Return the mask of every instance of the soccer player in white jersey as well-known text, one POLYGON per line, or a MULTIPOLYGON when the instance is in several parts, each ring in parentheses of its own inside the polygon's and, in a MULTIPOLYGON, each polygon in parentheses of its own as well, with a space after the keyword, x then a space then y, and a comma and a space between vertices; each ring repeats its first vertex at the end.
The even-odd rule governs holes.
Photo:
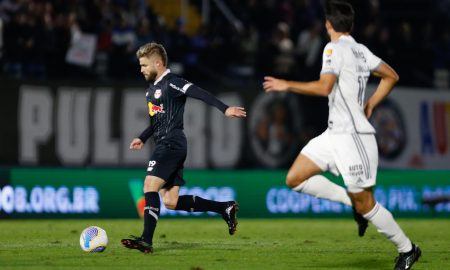
POLYGON ((410 269, 412 265, 422 255, 419 247, 411 242, 396 222, 391 213, 375 200, 372 189, 375 187, 378 162, 378 151, 373 128, 368 120, 374 109, 391 91, 399 78, 395 71, 363 45, 356 42, 350 34, 353 27, 354 12, 352 6, 345 2, 329 1, 325 9, 326 29, 331 41, 324 47, 322 69, 319 80, 308 82, 289 81, 272 77, 266 77, 263 86, 266 91, 287 91, 305 95, 328 96, 329 106, 328 128, 320 135, 309 142, 303 149, 289 170, 286 179, 287 185, 295 191, 353 206, 355 219, 359 226, 359 235, 363 236, 369 221, 398 248, 399 255, 396 260, 395 269, 410 269), (373 95, 364 103, 365 88, 370 73, 382 79, 373 95), (335 184, 319 173, 329 171, 335 174, 342 174, 347 190, 335 184))

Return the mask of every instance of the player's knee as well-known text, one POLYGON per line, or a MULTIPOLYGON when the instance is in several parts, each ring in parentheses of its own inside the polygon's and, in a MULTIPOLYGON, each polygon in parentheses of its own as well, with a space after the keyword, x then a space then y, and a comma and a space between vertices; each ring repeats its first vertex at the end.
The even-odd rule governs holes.
POLYGON ((144 181, 143 189, 144 193, 149 192, 158 192, 160 188, 160 185, 155 178, 150 177, 152 176, 147 176, 144 181))
POLYGON ((166 208, 169 209, 173 210, 175 209, 177 204, 177 200, 174 199, 169 197, 163 197, 163 202, 166 208))
POLYGON ((353 207, 354 207, 356 212, 359 214, 363 215, 364 209, 363 204, 360 202, 354 201, 353 203, 353 207))
POLYGON ((150 192, 151 188, 150 181, 146 179, 145 179, 144 183, 143 188, 144 193, 149 192, 150 192))
POLYGON ((302 177, 297 174, 292 172, 288 172, 288 173, 286 177, 286 185, 291 188, 294 188, 301 184, 303 181, 302 177))
POLYGON ((368 201, 354 201, 353 204, 355 205, 353 205, 355 209, 358 214, 364 215, 368 213, 373 209, 374 205, 373 205, 368 201))
POLYGON ((371 190, 367 190, 358 194, 349 193, 349 197, 350 196, 352 200, 353 206, 355 208, 356 212, 362 215, 369 213, 375 207, 376 203, 376 201, 371 190))

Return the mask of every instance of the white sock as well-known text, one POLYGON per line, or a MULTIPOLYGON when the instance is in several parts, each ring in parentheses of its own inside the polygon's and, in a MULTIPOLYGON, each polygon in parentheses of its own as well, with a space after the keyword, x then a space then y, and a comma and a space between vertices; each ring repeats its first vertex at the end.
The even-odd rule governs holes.
POLYGON ((377 229, 380 233, 384 235, 397 246, 398 252, 404 253, 405 252, 409 252, 412 248, 412 244, 408 237, 406 236, 389 211, 377 202, 374 208, 368 213, 362 216, 371 222, 377 229))
POLYGON ((318 198, 328 199, 329 200, 339 202, 349 206, 353 206, 352 205, 351 201, 345 189, 342 187, 332 182, 325 177, 321 175, 316 175, 311 177, 293 189, 294 191, 301 192, 312 195, 318 198))

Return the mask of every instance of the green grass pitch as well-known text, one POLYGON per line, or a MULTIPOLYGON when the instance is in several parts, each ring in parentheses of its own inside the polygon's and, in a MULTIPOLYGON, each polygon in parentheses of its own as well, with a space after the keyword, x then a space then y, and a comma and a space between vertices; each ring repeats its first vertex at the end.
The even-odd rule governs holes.
MULTIPOLYGON (((226 224, 218 218, 204 219, 167 219, 161 218, 156 231, 154 244, 155 254, 145 255, 135 250, 127 250, 121 246, 120 239, 131 234, 140 234, 142 226, 142 220, 4 220, 0 221, 0 269, 194 269, 198 270, 203 269, 393 269, 396 252, 394 246, 381 235, 370 225, 366 236, 360 239, 357 235, 355 223, 349 219, 240 219, 237 233, 233 236, 228 235, 226 224), (79 236, 82 230, 91 225, 97 225, 106 230, 109 238, 109 245, 103 253, 84 253, 79 246, 79 236)), ((399 223, 407 234, 422 248, 423 254, 419 262, 414 265, 414 269, 450 269, 450 219, 430 219, 424 220, 400 219, 399 223)))

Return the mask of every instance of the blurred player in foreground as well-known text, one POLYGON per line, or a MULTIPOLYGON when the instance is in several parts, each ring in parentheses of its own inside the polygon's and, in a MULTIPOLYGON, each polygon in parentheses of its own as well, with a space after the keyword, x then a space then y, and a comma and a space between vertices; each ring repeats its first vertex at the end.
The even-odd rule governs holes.
POLYGON ((192 212, 202 212, 211 211, 220 214, 227 223, 230 236, 235 233, 237 224, 236 213, 239 207, 235 201, 221 202, 213 201, 190 195, 179 196, 180 186, 185 184, 183 177, 183 166, 187 153, 187 141, 183 129, 183 117, 186 98, 191 97, 201 100, 208 104, 217 108, 227 116, 241 118, 247 116, 244 108, 227 106, 208 92, 175 75, 167 68, 168 58, 163 46, 156 43, 149 43, 141 47, 136 53, 140 63, 141 71, 146 80, 150 82, 146 95, 151 123, 149 127, 143 131, 139 137, 133 139, 129 149, 140 150, 149 137, 153 136, 156 146, 150 158, 144 183, 145 206, 144 211, 144 230, 140 237, 132 236, 128 239, 122 239, 122 243, 126 248, 137 249, 145 253, 153 253, 152 239, 160 213, 160 194, 165 205, 168 209, 181 210, 192 212))
POLYGON ((359 227, 359 235, 363 237, 369 221, 398 248, 399 255, 396 259, 395 269, 410 269, 421 254, 419 247, 411 242, 396 222, 391 213, 375 200, 372 189, 375 187, 378 162, 378 153, 374 127, 368 121, 374 109, 391 91, 399 78, 395 71, 363 45, 356 42, 350 35, 353 27, 354 13, 352 6, 346 2, 329 1, 325 10, 327 32, 331 40, 324 49, 322 68, 319 80, 308 82, 288 81, 266 76, 263 86, 266 91, 286 91, 307 95, 328 96, 329 106, 328 128, 320 135, 312 140, 304 147, 288 172, 286 182, 289 187, 296 191, 343 203, 354 207, 354 215, 359 227), (371 73, 381 79, 376 90, 364 105, 364 95, 368 79, 371 73), (333 183, 319 173, 329 170, 335 174, 342 174, 347 190, 333 183))

